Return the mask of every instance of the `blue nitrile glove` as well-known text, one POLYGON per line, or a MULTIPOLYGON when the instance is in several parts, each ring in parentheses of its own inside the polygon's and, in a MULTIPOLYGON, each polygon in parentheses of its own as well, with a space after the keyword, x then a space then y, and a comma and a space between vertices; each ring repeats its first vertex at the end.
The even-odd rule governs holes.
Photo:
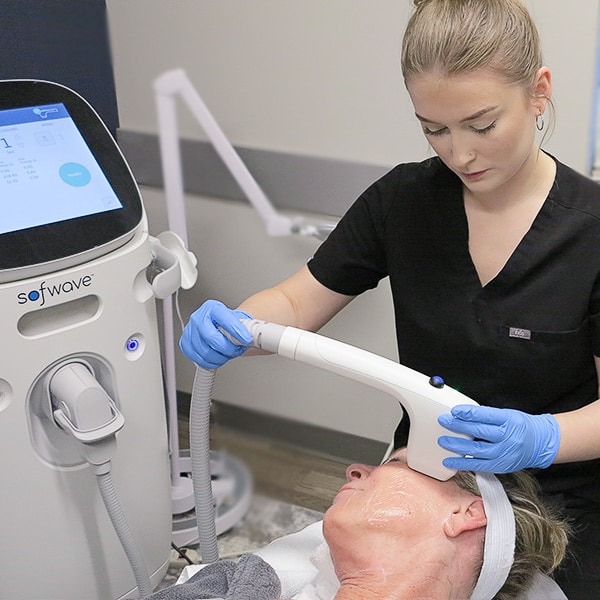
POLYGON ((191 316, 189 321, 185 328, 179 343, 182 351, 190 360, 207 369, 215 369, 221 366, 231 359, 242 355, 252 341, 252 337, 246 327, 239 320, 253 318, 243 311, 230 309, 221 302, 214 300, 207 300, 191 316), (223 332, 227 333, 240 342, 240 345, 233 343, 223 332))
POLYGON ((444 458, 443 465, 451 469, 507 473, 527 468, 546 468, 552 464, 557 454, 560 442, 560 428, 555 418, 551 414, 531 415, 514 409, 502 409, 485 406, 457 405, 449 413, 441 414, 437 421, 452 432, 466 434, 476 439, 472 440, 447 436, 441 436, 438 440, 439 446, 463 456, 444 458))

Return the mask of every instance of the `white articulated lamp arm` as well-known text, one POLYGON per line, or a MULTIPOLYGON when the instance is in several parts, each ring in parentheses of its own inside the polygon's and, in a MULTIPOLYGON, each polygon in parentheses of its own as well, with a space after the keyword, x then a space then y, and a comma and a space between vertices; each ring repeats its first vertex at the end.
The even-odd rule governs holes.
MULTIPOLYGON (((332 227, 326 224, 316 226, 304 225, 301 217, 290 218, 279 214, 252 175, 222 130, 214 117, 182 69, 175 69, 165 73, 154 81, 164 182, 168 203, 174 206, 183 206, 183 180, 179 147, 175 97, 180 97, 203 129, 212 145, 264 223, 270 236, 281 236, 293 234, 309 235, 324 239, 332 227)), ((177 209, 169 216, 170 228, 186 240, 180 229, 185 229, 185 216, 177 209)))
POLYGON ((407 461, 410 467, 425 474, 440 480, 448 479, 456 472, 443 466, 442 459, 454 455, 440 447, 436 439, 450 433, 438 423, 438 416, 458 404, 478 405, 475 401, 444 384, 440 378, 431 378, 393 361, 345 343, 292 327, 286 327, 254 320, 244 321, 253 337, 253 345, 263 349, 340 375, 388 393, 396 398, 409 415, 411 424, 407 450, 407 461))

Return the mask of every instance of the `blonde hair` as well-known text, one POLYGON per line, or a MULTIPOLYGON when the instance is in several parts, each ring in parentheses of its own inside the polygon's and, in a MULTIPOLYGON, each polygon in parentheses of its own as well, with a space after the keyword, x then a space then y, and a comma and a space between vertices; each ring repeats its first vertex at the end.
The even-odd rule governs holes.
POLYGON ((512 83, 531 85, 539 68, 543 66, 542 50, 537 29, 529 13, 520 0, 413 0, 415 10, 408 23, 402 43, 402 70, 405 81, 416 75, 438 70, 445 75, 460 74, 484 68, 492 70, 512 83))
MULTIPOLYGON (((506 582, 493 600, 512 600, 521 592, 527 589, 536 573, 540 572, 549 575, 556 569, 566 555, 569 530, 567 523, 559 517, 556 510, 549 506, 542 500, 539 487, 535 479, 524 471, 513 473, 496 475, 504 487, 513 508, 516 524, 516 542, 514 562, 506 582)), ((467 471, 460 471, 452 478, 458 487, 479 495, 475 474, 467 471)))
MULTIPOLYGON (((415 10, 409 20, 402 42, 401 66, 405 84, 413 77, 436 71, 443 76, 462 74, 486 68, 504 78, 509 83, 521 85, 526 96, 533 97, 537 72, 543 65, 543 55, 538 31, 525 5, 519 0, 413 0, 415 10)), ((541 145, 551 133, 554 127, 556 111, 552 99, 548 98, 550 121, 541 141, 541 145)))

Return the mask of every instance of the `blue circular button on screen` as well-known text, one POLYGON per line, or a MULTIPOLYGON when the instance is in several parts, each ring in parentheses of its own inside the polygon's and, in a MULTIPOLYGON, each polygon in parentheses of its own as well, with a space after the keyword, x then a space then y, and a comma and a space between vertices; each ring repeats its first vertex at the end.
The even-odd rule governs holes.
POLYGON ((82 187, 88 184, 91 179, 91 175, 88 169, 82 165, 77 163, 64 163, 59 170, 59 175, 64 182, 75 187, 82 187))
POLYGON ((127 341, 127 342, 126 346, 128 351, 133 352, 135 352, 139 347, 139 342, 136 338, 132 338, 127 341))

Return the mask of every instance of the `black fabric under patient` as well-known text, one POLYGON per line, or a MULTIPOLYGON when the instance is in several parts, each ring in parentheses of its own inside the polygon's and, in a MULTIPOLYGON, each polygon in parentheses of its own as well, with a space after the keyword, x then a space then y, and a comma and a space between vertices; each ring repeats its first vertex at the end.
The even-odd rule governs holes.
POLYGON ((582 507, 580 500, 567 498, 563 501, 566 506, 565 513, 572 526, 573 534, 569 544, 567 557, 555 574, 555 578, 569 600, 592 600, 600 597, 600 510, 591 510, 586 502, 582 507))
POLYGON ((241 557, 238 562, 220 560, 206 566, 190 578, 187 582, 164 589, 148 596, 145 600, 190 600, 220 598, 227 600, 279 600, 281 592, 281 586, 279 578, 273 568, 261 558, 255 555, 249 554, 241 557))

